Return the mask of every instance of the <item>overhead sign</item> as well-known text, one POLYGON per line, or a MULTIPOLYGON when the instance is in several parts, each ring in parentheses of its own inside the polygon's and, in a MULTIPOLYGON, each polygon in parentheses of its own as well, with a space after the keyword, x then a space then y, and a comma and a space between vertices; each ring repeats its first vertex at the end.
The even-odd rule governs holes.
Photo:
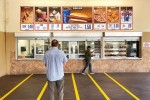
POLYGON ((89 7, 76 6, 70 7, 72 6, 66 7, 61 7, 57 6, 49 7, 41 7, 43 6, 35 7, 24 6, 20 7, 20 30, 23 31, 64 31, 70 31, 68 30, 75 31, 89 31, 96 30, 100 31, 109 30, 132 30, 133 28, 133 7, 114 7, 116 6, 110 7, 103 6, 89 7))

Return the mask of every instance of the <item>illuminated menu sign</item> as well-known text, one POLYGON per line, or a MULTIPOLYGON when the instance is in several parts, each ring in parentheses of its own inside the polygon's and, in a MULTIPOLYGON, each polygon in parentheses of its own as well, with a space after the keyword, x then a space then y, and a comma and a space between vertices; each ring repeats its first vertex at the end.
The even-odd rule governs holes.
POLYGON ((106 7, 94 7, 94 30, 106 30, 106 7))
POLYGON ((120 13, 121 17, 121 29, 124 30, 128 30, 133 29, 133 8, 131 7, 121 7, 121 15, 120 13))
POLYGON ((92 7, 63 7, 63 12, 62 10, 63 15, 62 13, 63 19, 62 17, 63 23, 63 30, 92 30, 92 7))
POLYGON ((107 10, 107 19, 108 25, 107 23, 108 30, 119 30, 120 29, 120 25, 119 21, 120 23, 119 14, 119 7, 108 7, 107 10))
POLYGON ((47 21, 48 17, 47 19, 47 7, 35 7, 35 30, 36 30, 40 31, 39 30, 43 31, 44 30, 48 30, 48 26, 47 21))
POLYGON ((108 7, 104 6, 88 7, 81 7, 77 6, 71 7, 61 7, 57 6, 51 7, 41 7, 43 6, 37 7, 24 6, 20 7, 20 30, 23 31, 56 31, 63 31, 61 30, 67 31, 71 30, 72 31, 89 31, 96 30, 100 31, 111 30, 133 30, 133 7, 108 7))
POLYGON ((49 16, 48 14, 49 18, 48 16, 49 20, 48 18, 49 24, 49 30, 61 30, 61 7, 49 7, 49 16))
POLYGON ((33 15, 34 10, 33 12, 33 7, 21 7, 20 21, 21 25, 20 26, 22 31, 33 31, 34 30, 34 26, 33 25, 34 21, 33 18, 34 20, 33 15))

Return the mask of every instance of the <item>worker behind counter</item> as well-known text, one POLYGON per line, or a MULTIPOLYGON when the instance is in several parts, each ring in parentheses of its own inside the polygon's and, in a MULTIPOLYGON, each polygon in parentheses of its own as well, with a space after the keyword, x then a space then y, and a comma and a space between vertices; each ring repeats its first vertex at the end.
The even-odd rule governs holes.
MULTIPOLYGON (((35 56, 34 51, 34 44, 32 47, 31 53, 32 51, 31 58, 34 58, 34 54, 35 56)), ((36 54, 38 54, 38 47, 36 47, 36 54)))

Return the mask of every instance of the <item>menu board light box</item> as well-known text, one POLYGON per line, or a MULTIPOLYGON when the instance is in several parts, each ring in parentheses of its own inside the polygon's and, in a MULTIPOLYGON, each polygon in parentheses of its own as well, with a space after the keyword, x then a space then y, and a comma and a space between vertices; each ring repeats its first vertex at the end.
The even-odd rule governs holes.
POLYGON ((107 17, 108 25, 107 23, 108 27, 107 25, 108 29, 109 30, 119 30, 120 26, 119 21, 120 23, 119 18, 119 7, 108 7, 107 10, 107 17))
POLYGON ((25 31, 30 30, 28 31, 33 31, 34 29, 33 30, 34 27, 33 22, 34 24, 33 18, 33 14, 34 12, 33 7, 21 7, 20 21, 21 27, 20 25, 21 29, 21 30, 25 31))
POLYGON ((47 23, 47 18, 48 20, 47 13, 47 7, 35 7, 35 30, 36 30, 40 31, 38 30, 43 31, 44 30, 48 30, 47 23))
POLYGON ((61 7, 49 7, 49 20, 48 18, 49 24, 49 30, 61 30, 61 7))
POLYGON ((121 7, 121 15, 120 13, 121 17, 121 29, 123 30, 126 29, 124 30, 128 29, 132 29, 133 27, 132 22, 133 24, 133 7, 121 7))
POLYGON ((100 31, 109 30, 133 30, 133 7, 128 6, 122 7, 114 7, 116 6, 110 7, 103 6, 89 7, 82 7, 78 6, 70 7, 61 7, 57 6, 51 7, 46 7, 39 6, 41 7, 35 7, 24 6, 20 7, 20 27, 21 31, 51 31, 59 30, 57 31, 66 30, 71 30, 73 31, 80 30, 86 31, 91 30, 89 31, 96 30, 100 31))
POLYGON ((63 23, 63 30, 92 30, 92 7, 63 7, 63 13, 62 11, 63 15, 63 19, 62 17, 63 23))
POLYGON ((94 30, 106 30, 106 7, 94 7, 94 30))

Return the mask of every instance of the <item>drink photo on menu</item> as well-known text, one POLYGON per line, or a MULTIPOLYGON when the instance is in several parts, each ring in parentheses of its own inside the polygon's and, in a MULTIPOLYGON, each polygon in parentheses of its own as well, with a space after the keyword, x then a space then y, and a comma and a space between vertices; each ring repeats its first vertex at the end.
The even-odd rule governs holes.
POLYGON ((51 23, 55 23, 56 24, 61 23, 61 7, 49 7, 49 22, 51 23))
POLYGON ((132 30, 133 28, 133 7, 121 7, 120 18, 121 16, 121 29, 124 30, 132 30))
POLYGON ((48 24, 47 21, 48 23, 47 19, 48 21, 47 12, 47 7, 35 7, 35 30, 40 31, 48 30, 48 24))
POLYGON ((35 7, 35 22, 38 23, 47 23, 47 7, 35 7))

